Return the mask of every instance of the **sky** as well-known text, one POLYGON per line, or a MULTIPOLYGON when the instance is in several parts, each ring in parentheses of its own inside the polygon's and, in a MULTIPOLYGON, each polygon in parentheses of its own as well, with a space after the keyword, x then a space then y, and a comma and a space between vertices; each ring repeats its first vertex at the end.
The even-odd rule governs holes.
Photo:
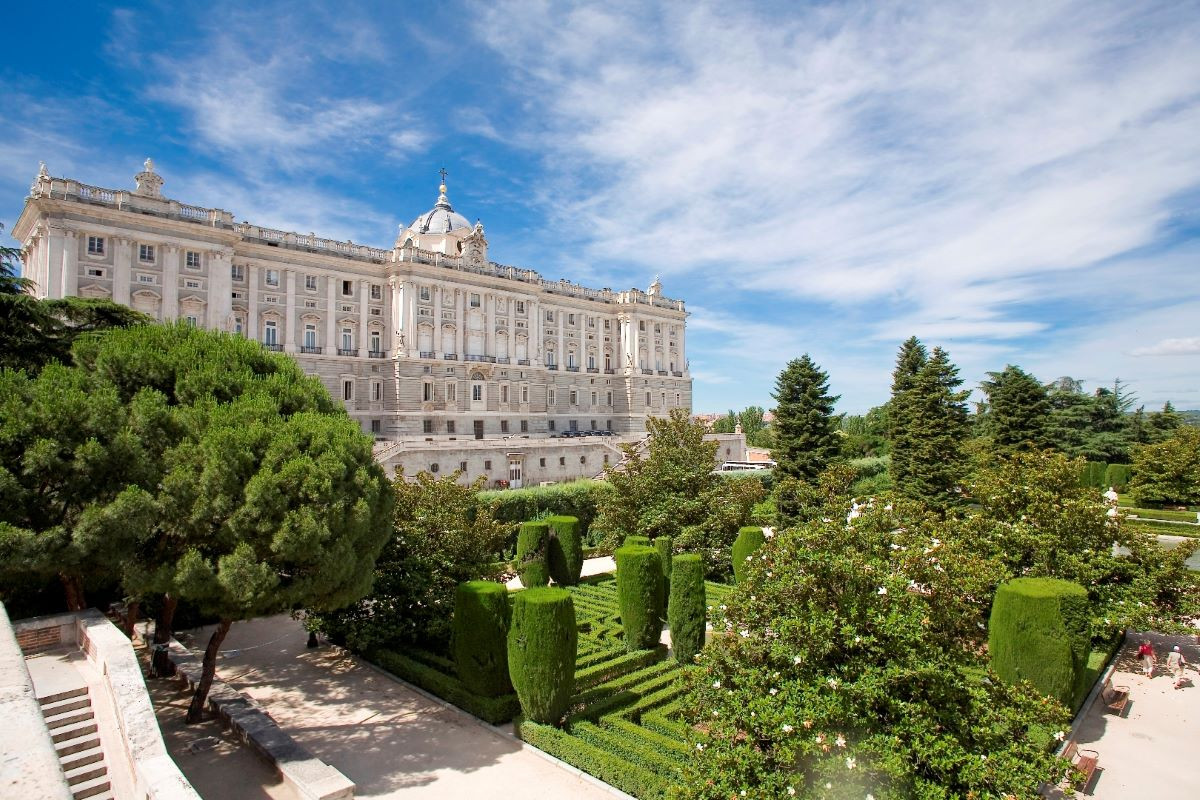
POLYGON ((659 275, 666 295, 686 300, 695 412, 765 405, 783 364, 807 351, 828 374, 841 411, 860 413, 887 400, 897 346, 911 334, 947 350, 969 388, 1011 362, 1047 381, 1069 374, 1092 389, 1122 380, 1148 408, 1200 406, 1200 2, 875 2, 819 3, 611 2, 229 3, 20 3, 5 14, 10 35, 0 69, 0 221, 10 230, 41 160, 52 174, 110 188, 129 188, 148 155, 165 179, 164 194, 186 203, 222 208, 256 224, 390 248, 399 228, 433 205, 443 165, 455 210, 486 225, 492 259, 600 288, 646 287, 659 275))

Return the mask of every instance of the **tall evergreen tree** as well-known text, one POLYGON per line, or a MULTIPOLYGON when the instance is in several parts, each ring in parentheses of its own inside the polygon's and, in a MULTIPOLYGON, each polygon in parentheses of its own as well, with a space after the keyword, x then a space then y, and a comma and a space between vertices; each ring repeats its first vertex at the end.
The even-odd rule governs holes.
POLYGON ((772 396, 777 402, 774 425, 776 434, 776 444, 772 451, 780 475, 814 482, 823 469, 839 456, 840 438, 837 429, 841 418, 832 412, 839 396, 829 395, 828 376, 806 353, 801 358, 791 360, 777 378, 775 390, 772 396))
POLYGON ((957 488, 966 477, 966 456, 963 444, 969 436, 970 428, 966 402, 969 392, 957 389, 962 383, 956 367, 940 347, 935 347, 928 360, 917 375, 909 394, 907 440, 909 477, 895 488, 903 494, 921 500, 934 508, 945 509, 957 500, 957 488))
POLYGON ((928 354, 923 344, 914 336, 905 341, 900 348, 893 374, 892 393, 887 409, 889 447, 891 458, 889 467, 892 485, 898 487, 908 482, 912 475, 912 443, 908 435, 914 411, 912 393, 918 376, 928 360, 928 354))
POLYGON ((1182 423, 1182 418, 1175 409, 1170 401, 1164 404, 1162 412, 1152 412, 1147 419, 1147 433, 1148 441, 1152 443, 1164 441, 1172 436, 1174 432, 1182 423))
POLYGON ((989 379, 980 384, 988 398, 984 429, 991 438, 996 449, 1003 452, 1044 449, 1048 442, 1046 429, 1050 406, 1045 387, 1031 375, 1015 365, 1007 365, 1002 372, 988 372, 989 379))

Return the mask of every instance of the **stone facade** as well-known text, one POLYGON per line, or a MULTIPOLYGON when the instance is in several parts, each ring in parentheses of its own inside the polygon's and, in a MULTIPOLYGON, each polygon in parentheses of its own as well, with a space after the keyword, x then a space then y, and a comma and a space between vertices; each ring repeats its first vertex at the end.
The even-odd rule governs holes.
MULTIPOLYGON (((200 326, 239 333, 294 356, 306 371, 316 376, 378 442, 430 443, 490 438, 497 454, 508 437, 546 439, 566 431, 606 430, 629 436, 644 432, 646 417, 692 406, 692 395, 685 348, 684 301, 666 298, 657 279, 647 290, 590 289, 489 260, 483 226, 453 212, 443 182, 435 207, 401 229, 392 249, 383 249, 235 222, 231 212, 185 204, 162 196, 163 181, 148 159, 132 191, 95 187, 40 170, 12 234, 22 243, 25 272, 41 297, 108 297, 163 321, 183 319, 200 326)), ((570 477, 598 472, 590 463, 570 477)))

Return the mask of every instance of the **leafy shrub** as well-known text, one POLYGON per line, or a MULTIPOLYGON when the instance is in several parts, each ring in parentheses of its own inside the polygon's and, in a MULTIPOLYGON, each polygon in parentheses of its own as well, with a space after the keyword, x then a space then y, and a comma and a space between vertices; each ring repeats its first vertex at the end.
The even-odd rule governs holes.
POLYGON ((660 536, 654 538, 653 545, 658 553, 663 563, 663 573, 665 578, 669 582, 671 576, 673 563, 672 559, 673 541, 671 536, 660 536))
POLYGON ((695 656, 703 646, 705 635, 705 606, 704 565, 701 557, 697 554, 674 555, 667 615, 670 627, 673 651, 678 663, 691 664, 695 656))
POLYGON ((623 544, 623 546, 641 546, 648 547, 652 546, 652 542, 651 537, 639 535, 630 535, 625 537, 623 544))
POLYGON ((373 648, 365 652, 367 658, 388 672, 423 689, 492 724, 504 723, 516 717, 520 710, 517 696, 511 693, 496 697, 483 697, 468 691, 461 681, 443 670, 423 663, 407 655, 385 648, 373 648))
POLYGON ((1102 462, 1090 461, 1086 461, 1082 469, 1080 476, 1080 485, 1086 487, 1105 488, 1105 476, 1108 465, 1102 462))
POLYGON ((507 589, 503 584, 487 581, 471 581, 460 585, 456 593, 453 627, 453 650, 458 677, 469 692, 485 697, 495 697, 513 692, 507 670, 506 642, 511 611, 507 589))
POLYGON ((562 515, 575 517, 580 521, 580 536, 592 545, 601 532, 591 530, 600 505, 613 488, 606 481, 578 480, 546 487, 532 487, 513 490, 498 490, 479 492, 479 502, 491 510, 492 516, 509 526, 511 533, 504 549, 508 554, 514 552, 519 525, 527 521, 540 519, 550 515, 562 515))
POLYGON ((1131 465, 1123 464, 1109 464, 1105 472, 1104 483, 1105 487, 1112 487, 1120 492, 1124 492, 1132 476, 1132 469, 1131 465))
POLYGON ((1071 703, 1077 673, 1084 667, 1090 647, 1087 590, 1078 584, 1054 578, 1018 578, 998 586, 988 625, 991 666, 1000 677, 1011 684, 1028 679, 1040 693, 1052 696, 1064 703, 1071 703))
POLYGON ((514 599, 508 641, 508 657, 509 673, 525 716, 533 721, 558 725, 567 712, 574 689, 574 677, 578 635, 573 601, 569 591, 560 588, 540 587, 518 592, 514 599))
POLYGON ((583 546, 580 521, 576 517, 564 516, 551 516, 542 520, 550 527, 550 538, 548 543, 547 566, 550 577, 560 586, 574 585, 578 583, 583 568, 583 546))
POLYGON ((1200 427, 1182 426, 1176 429, 1172 437, 1161 442, 1138 447, 1135 452, 1132 466, 1133 474, 1129 484, 1130 492, 1140 506, 1158 506, 1164 504, 1195 505, 1200 504, 1200 427))
POLYGON ((654 548, 640 545, 627 545, 615 550, 617 588, 620 614, 627 649, 631 651, 653 647, 658 644, 661 631, 663 570, 658 552, 654 548))
POLYGON ((595 746, 556 728, 527 721, 520 721, 516 727, 519 738, 550 754, 627 793, 642 800, 655 800, 666 796, 667 781, 650 770, 630 763, 626 758, 595 746))
POLYGON ((774 488, 775 482, 775 474, 773 469, 748 469, 746 470, 729 470, 716 473, 717 477, 727 480, 747 479, 751 479, 760 483, 765 493, 769 493, 774 488))
POLYGON ((763 528, 754 526, 748 526, 740 529, 732 548, 732 562, 736 583, 740 584, 745 582, 748 559, 765 543, 766 539, 763 528))
POLYGON ((522 524, 517 542, 516 559, 516 568, 524 587, 546 586, 550 577, 547 561, 550 539, 550 525, 545 521, 533 521, 522 524))

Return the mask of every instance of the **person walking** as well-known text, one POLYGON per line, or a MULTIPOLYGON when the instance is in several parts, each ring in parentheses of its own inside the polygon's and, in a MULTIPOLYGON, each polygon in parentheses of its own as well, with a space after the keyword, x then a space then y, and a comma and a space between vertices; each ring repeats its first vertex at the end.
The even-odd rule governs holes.
POLYGON ((1145 638, 1140 645, 1137 652, 1138 659, 1142 662, 1144 672, 1148 677, 1153 677, 1153 673, 1156 663, 1156 659, 1153 648, 1149 640, 1145 638))
POLYGON ((1167 667, 1175 675, 1174 688, 1177 689, 1181 687, 1184 677, 1184 669, 1186 661, 1180 651, 1180 647, 1176 645, 1169 654, 1167 660, 1167 667))

